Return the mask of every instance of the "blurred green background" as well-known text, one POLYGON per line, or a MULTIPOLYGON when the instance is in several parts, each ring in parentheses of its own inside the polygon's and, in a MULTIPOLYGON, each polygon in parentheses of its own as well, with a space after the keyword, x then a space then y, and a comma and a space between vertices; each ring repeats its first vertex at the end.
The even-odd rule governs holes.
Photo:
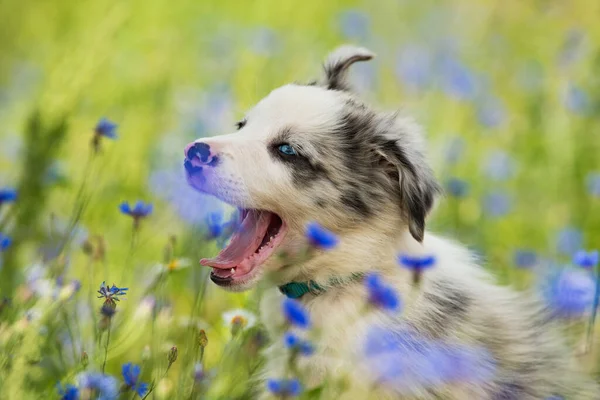
MULTIPOLYGON (((0 0, 0 187, 20 187, 20 201, 4 208, 2 231, 14 238, 13 246, 2 255, 2 296, 16 297, 31 284, 31 266, 59 264, 59 275, 82 281, 82 294, 97 290, 102 280, 131 288, 114 323, 126 324, 150 293, 165 312, 160 346, 178 345, 181 349, 194 340, 188 329, 205 329, 210 339, 206 363, 216 365, 229 334, 220 314, 233 307, 253 308, 252 294, 229 294, 205 284, 207 273, 195 264, 200 257, 214 254, 219 246, 206 238, 205 216, 227 207, 188 188, 182 173, 183 147, 197 137, 230 133, 237 118, 274 88, 291 81, 306 81, 320 77, 320 64, 327 53, 340 44, 355 43, 375 51, 377 59, 354 67, 351 78, 359 94, 379 108, 408 110, 425 127, 430 143, 430 160, 447 193, 430 219, 430 229, 459 239, 481 255, 501 282, 524 288, 532 277, 531 267, 545 260, 565 264, 576 250, 598 248, 600 241, 600 56, 599 2, 590 0, 565 1, 327 1, 198 1, 182 0, 124 1, 0 0), (143 222, 133 245, 131 220, 118 211, 119 203, 139 199, 154 203, 154 213, 143 222), (89 168, 90 144, 95 124, 103 116, 118 124, 118 140, 106 140, 89 168), (157 265, 175 257, 190 259, 192 266, 173 273, 156 288, 148 289, 157 265), (92 261, 80 248, 86 238, 94 242, 99 236, 106 245, 104 261, 92 261), (173 255, 164 256, 171 236, 177 237, 173 255)), ((108 361, 108 371, 117 371, 124 359, 139 360, 146 346, 156 339, 147 328, 133 336, 123 327, 108 361)), ((37 371, 31 379, 46 389, 65 377, 58 368, 54 373, 37 371)), ((192 362, 173 365, 184 376, 192 362)))

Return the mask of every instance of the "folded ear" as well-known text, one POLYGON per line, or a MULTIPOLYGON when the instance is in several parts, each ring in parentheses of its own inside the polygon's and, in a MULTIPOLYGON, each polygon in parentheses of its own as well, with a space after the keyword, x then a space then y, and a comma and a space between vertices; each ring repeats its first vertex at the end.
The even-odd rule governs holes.
POLYGON ((334 90, 350 90, 347 81, 347 72, 349 67, 356 62, 371 60, 375 55, 367 49, 360 47, 349 46, 345 45, 338 48, 328 55, 324 65, 325 79, 324 85, 329 89, 334 90))
POLYGON ((416 131, 406 127, 394 126, 399 132, 389 132, 381 138, 378 152, 382 157, 384 166, 388 171, 388 175, 399 184, 399 200, 404 218, 407 222, 411 235, 419 242, 423 241, 426 217, 433 206, 435 200, 441 189, 421 150, 418 128, 413 126, 416 131))

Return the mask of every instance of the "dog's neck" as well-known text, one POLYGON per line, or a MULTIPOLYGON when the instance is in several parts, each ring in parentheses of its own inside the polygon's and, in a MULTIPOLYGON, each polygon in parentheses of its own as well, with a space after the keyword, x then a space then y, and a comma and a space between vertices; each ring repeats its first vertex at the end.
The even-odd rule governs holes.
POLYGON ((294 266, 293 270, 297 273, 286 275, 278 284, 281 292, 290 298, 300 298, 306 295, 317 296, 325 292, 348 286, 361 281, 366 274, 376 272, 386 275, 401 273, 401 269, 396 262, 398 253, 416 253, 423 247, 407 231, 390 233, 383 230, 373 229, 368 232, 344 237, 337 248, 320 253, 302 264, 294 266))
POLYGON ((297 299, 301 298, 305 295, 310 294, 315 296, 323 293, 332 288, 342 287, 350 283, 361 281, 365 275, 364 273, 354 273, 348 277, 334 277, 329 280, 326 286, 320 284, 313 280, 311 280, 304 282, 299 282, 293 281, 279 286, 279 290, 287 297, 293 299, 297 299))

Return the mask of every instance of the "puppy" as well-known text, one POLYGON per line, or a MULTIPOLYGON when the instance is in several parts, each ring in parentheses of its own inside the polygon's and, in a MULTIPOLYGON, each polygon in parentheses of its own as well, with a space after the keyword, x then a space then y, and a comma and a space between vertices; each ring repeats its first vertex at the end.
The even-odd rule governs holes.
MULTIPOLYGON (((441 190, 426 160, 423 136, 419 127, 410 119, 398 113, 379 113, 358 99, 351 91, 346 76, 351 65, 374 57, 367 49, 344 46, 331 53, 324 64, 324 79, 313 84, 289 84, 276 89, 258 103, 237 125, 237 132, 195 141, 185 148, 187 180, 196 189, 214 196, 241 209, 242 222, 230 242, 215 258, 201 260, 201 264, 212 268, 211 281, 227 290, 244 291, 267 279, 271 287, 264 294, 260 313, 267 328, 278 331, 282 289, 291 282, 309 282, 320 289, 294 295, 309 310, 314 330, 320 332, 315 355, 299 360, 307 390, 329 381, 327 398, 510 399, 542 399, 556 395, 571 400, 600 398, 598 388, 590 378, 578 372, 547 310, 536 299, 496 285, 463 247, 425 232, 425 220, 441 190), (429 341, 446 342, 485 349, 490 355, 491 376, 483 381, 466 378, 443 386, 411 381, 407 390, 392 384, 374 384, 362 345, 373 325, 397 332, 408 330, 429 341), (403 310, 395 314, 364 305, 368 296, 361 277, 376 271, 403 296, 403 310), (434 255, 438 262, 415 287, 411 272, 396 265, 397 254, 434 255), (339 244, 329 251, 313 250, 307 253, 306 225, 313 220, 339 236, 339 244)), ((267 351, 266 377, 280 377, 286 368, 287 354, 281 343, 274 343, 267 351)))

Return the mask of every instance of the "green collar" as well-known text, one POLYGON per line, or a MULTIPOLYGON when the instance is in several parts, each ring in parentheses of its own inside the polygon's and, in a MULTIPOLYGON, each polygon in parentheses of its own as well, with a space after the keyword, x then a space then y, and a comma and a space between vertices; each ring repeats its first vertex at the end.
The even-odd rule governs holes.
MULTIPOLYGON (((315 295, 323 294, 328 289, 311 280, 307 282, 292 282, 279 286, 279 290, 287 297, 293 299, 297 299, 308 293, 315 295)), ((341 286, 347 283, 362 280, 365 274, 359 273, 354 273, 349 279, 331 278, 328 286, 341 286)))

